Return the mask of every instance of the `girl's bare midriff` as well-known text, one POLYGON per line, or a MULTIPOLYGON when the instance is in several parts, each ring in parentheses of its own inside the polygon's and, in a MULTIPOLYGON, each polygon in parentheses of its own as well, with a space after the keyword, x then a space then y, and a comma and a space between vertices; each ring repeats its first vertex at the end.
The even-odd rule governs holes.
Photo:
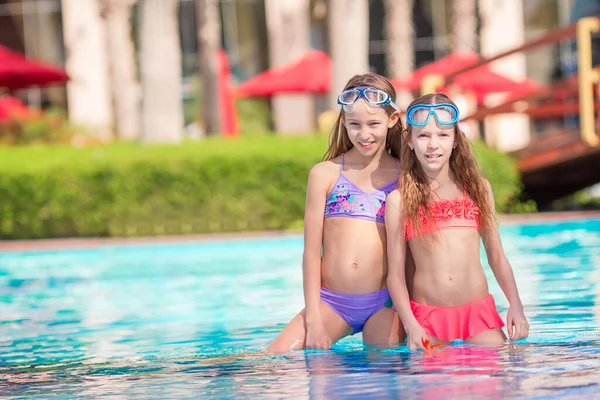
POLYGON ((387 268, 387 257, 385 251, 386 245, 384 224, 366 220, 351 218, 332 217, 325 219, 323 233, 322 276, 322 283, 326 288, 340 293, 351 294, 360 294, 374 292, 380 290, 386 286, 387 268))
POLYGON ((418 303, 435 306, 454 306, 466 304, 485 298, 489 293, 486 277, 479 258, 480 241, 478 231, 471 229, 450 229, 440 231, 437 240, 439 241, 428 245, 435 247, 435 251, 431 251, 431 247, 415 238, 411 240, 409 244, 416 266, 416 271, 414 277, 412 299, 418 303))

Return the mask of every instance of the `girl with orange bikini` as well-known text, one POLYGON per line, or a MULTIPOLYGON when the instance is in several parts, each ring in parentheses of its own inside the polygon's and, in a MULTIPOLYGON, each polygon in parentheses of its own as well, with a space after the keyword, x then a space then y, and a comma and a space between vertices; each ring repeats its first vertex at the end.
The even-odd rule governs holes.
POLYGON ((497 311, 494 299, 489 292, 486 277, 480 261, 480 236, 483 241, 489 263, 498 282, 510 305, 506 318, 507 331, 511 339, 515 340, 527 337, 529 329, 511 266, 504 253, 495 218, 494 203, 491 187, 480 171, 467 139, 458 127, 458 111, 456 105, 443 93, 425 95, 417 99, 409 106, 406 116, 407 128, 404 132, 400 150, 401 174, 398 187, 388 195, 385 222, 388 241, 387 246, 389 268, 387 282, 394 304, 407 333, 407 346, 411 349, 428 347, 429 343, 444 344, 457 340, 483 345, 499 345, 507 341, 502 329, 504 323, 497 311), (408 250, 416 263, 410 299, 405 276, 405 256, 408 250))

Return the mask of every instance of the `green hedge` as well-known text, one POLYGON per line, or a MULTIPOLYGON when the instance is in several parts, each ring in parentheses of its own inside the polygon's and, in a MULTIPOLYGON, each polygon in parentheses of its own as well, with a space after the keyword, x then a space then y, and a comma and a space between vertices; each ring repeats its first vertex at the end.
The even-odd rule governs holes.
POLYGON ((521 200, 521 194, 523 190, 523 186, 518 169, 514 160, 507 155, 496 150, 488 148, 483 142, 479 141, 473 144, 474 149, 479 163, 486 177, 490 182, 493 188, 496 210, 500 213, 528 213, 537 211, 537 206, 534 201, 530 200, 523 202, 521 200))
MULTIPOLYGON (((131 236, 283 229, 296 228, 302 225, 307 175, 311 167, 321 159, 326 147, 326 138, 321 136, 305 137, 257 136, 235 140, 209 139, 198 143, 152 146, 117 144, 95 149, 76 149, 68 147, 29 147, 0 149, 0 239, 20 239, 62 237, 131 236)), ((520 192, 520 183, 513 162, 505 156, 477 144, 476 149, 494 187, 498 211, 507 212, 512 199, 520 192)))

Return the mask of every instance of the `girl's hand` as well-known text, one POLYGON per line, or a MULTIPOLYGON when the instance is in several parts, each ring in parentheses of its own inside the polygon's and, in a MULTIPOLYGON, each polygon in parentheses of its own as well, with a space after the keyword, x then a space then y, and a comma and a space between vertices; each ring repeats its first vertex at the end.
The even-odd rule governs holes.
POLYGON ((507 329, 509 336, 510 340, 517 340, 525 338, 529 335, 529 324, 524 314, 522 306, 515 307, 511 306, 507 313, 507 329))
POLYGON ((326 350, 330 349, 332 344, 331 339, 322 321, 307 325, 306 341, 305 346, 308 349, 317 349, 326 350))
POLYGON ((425 349, 425 344, 430 342, 429 338, 421 326, 418 325, 413 328, 407 330, 407 337, 408 335, 407 343, 407 347, 411 350, 421 349, 425 349))

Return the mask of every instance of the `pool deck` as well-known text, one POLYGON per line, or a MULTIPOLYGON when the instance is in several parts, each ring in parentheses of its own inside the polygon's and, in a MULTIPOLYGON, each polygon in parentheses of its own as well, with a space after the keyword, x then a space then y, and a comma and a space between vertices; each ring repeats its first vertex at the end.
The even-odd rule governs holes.
MULTIPOLYGON (((282 230, 280 231, 267 231, 220 233, 189 235, 183 235, 119 238, 77 238, 0 241, 0 251, 56 250, 63 249, 76 249, 95 248, 106 245, 173 243, 219 240, 242 239, 270 237, 278 237, 301 234, 302 230, 282 230)), ((600 218, 600 209, 591 211, 580 211, 558 212, 523 214, 502 215, 498 216, 499 224, 547 223, 572 220, 600 218)))

